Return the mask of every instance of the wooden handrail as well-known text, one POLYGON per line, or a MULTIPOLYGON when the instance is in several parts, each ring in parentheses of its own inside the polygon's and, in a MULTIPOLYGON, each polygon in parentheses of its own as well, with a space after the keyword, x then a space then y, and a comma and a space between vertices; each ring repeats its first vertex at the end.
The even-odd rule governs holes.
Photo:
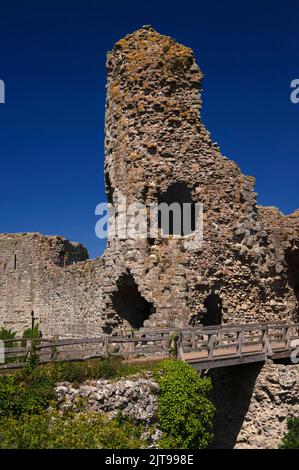
POLYGON ((206 367, 207 361, 211 364, 221 362, 226 363, 228 357, 237 361, 242 361, 250 356, 259 361, 272 356, 276 353, 289 355, 292 347, 291 342, 295 339, 299 339, 299 323, 268 323, 263 322, 259 324, 255 323, 225 325, 202 327, 186 327, 179 329, 173 328, 149 330, 142 329, 134 332, 129 336, 119 334, 114 336, 104 335, 92 338, 69 338, 61 339, 57 337, 51 338, 15 338, 3 341, 6 347, 6 357, 11 363, 0 365, 0 368, 9 368, 24 367, 25 359, 31 352, 32 342, 34 345, 34 349, 40 357, 41 362, 46 362, 52 360, 83 360, 94 357, 103 357, 111 355, 121 355, 129 360, 139 356, 169 357, 169 341, 173 332, 178 338, 177 344, 178 352, 178 358, 184 358, 188 361, 188 354, 194 355, 191 362, 203 363, 206 367), (26 347, 17 344, 26 341, 26 347))

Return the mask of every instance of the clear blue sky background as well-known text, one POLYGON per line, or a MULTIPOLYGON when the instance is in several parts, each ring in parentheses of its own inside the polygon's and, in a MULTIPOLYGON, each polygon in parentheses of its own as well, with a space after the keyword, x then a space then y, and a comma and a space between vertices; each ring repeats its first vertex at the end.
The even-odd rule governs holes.
POLYGON ((82 0, 0 0, 0 78, 6 82, 6 105, 0 105, 0 148, 1 162, 0 185, 0 232, 38 231, 47 234, 59 234, 87 245, 92 257, 100 255, 106 245, 95 237, 94 228, 96 221, 94 210, 97 203, 105 200, 103 177, 103 139, 105 92, 105 55, 117 40, 145 24, 151 24, 159 31, 194 49, 199 64, 205 75, 203 83, 203 119, 214 140, 220 144, 223 154, 235 160, 245 173, 256 176, 260 203, 277 206, 287 214, 299 207, 298 192, 298 144, 299 106, 290 102, 290 81, 299 77, 299 2, 294 0, 208 1, 199 0, 139 2, 82 0))

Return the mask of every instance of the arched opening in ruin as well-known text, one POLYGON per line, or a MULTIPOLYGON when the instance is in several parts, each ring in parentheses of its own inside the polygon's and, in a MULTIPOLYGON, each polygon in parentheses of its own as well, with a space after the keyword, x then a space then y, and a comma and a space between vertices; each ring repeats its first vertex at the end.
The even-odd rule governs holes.
POLYGON ((295 248, 297 249, 291 249, 286 252, 286 261, 288 269, 288 278, 290 286, 293 288, 296 300, 296 309, 298 313, 299 311, 299 248, 295 248))
POLYGON ((210 294, 205 298, 204 303, 205 312, 202 320, 203 326, 208 326, 221 325, 222 321, 222 300, 219 294, 212 290, 210 294))
POLYGON ((191 234, 196 229, 196 219, 198 214, 196 214, 196 206, 192 199, 191 190, 185 182, 177 182, 169 186, 166 191, 163 192, 159 191, 157 195, 159 208, 158 215, 158 228, 161 229, 164 235, 177 235, 181 236, 191 234))
POLYGON ((141 328, 145 322, 154 311, 154 307, 152 303, 148 302, 141 294, 138 289, 138 287, 131 273, 127 273, 121 276, 117 282, 117 291, 113 293, 112 298, 113 306, 118 315, 129 323, 134 328, 141 328))

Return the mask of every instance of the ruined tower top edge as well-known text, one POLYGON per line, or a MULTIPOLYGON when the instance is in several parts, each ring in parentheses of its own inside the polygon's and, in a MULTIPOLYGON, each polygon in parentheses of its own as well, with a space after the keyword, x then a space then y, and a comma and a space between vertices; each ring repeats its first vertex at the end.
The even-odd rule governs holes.
MULTIPOLYGON (((199 86, 202 76, 202 74, 195 60, 193 50, 185 45, 180 44, 170 37, 159 33, 151 25, 146 25, 136 31, 127 35, 123 38, 116 42, 111 52, 107 54, 107 58, 108 76, 112 75, 114 80, 121 82, 123 77, 127 79, 128 85, 133 84, 139 78, 155 79, 156 85, 158 80, 162 82, 169 80, 173 77, 180 78, 184 81, 188 79, 199 86), (188 71, 192 73, 188 77, 188 71)), ((144 83, 145 87, 145 95, 146 93, 146 83, 144 83)))

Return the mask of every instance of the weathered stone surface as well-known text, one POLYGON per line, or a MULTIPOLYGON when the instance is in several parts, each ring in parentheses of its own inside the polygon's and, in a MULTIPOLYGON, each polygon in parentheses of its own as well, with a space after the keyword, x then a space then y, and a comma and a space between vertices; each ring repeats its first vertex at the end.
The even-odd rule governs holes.
MULTIPOLYGON (((287 418, 299 415, 299 370, 297 366, 288 366, 272 364, 268 364, 264 366, 256 365, 238 366, 210 371, 214 387, 212 396, 217 411, 214 430, 215 436, 212 448, 262 448, 266 449, 277 448, 287 428, 287 418)), ((159 388, 149 372, 146 377, 138 375, 116 381, 107 380, 89 381, 82 384, 76 389, 68 382, 57 384, 56 388, 59 410, 106 412, 112 418, 118 411, 148 426, 158 422, 157 409, 157 395, 159 388)), ((152 440, 154 446, 162 435, 157 427, 152 440)))
POLYGON ((264 367, 258 378, 242 428, 237 439, 236 448, 260 448, 264 449, 277 448, 281 440, 287 429, 287 417, 299 417, 299 370, 297 366, 269 365, 264 367))
POLYGON ((58 410, 63 413, 66 411, 81 412, 94 412, 105 413, 109 418, 113 418, 120 412, 124 415, 146 426, 142 437, 148 441, 148 447, 152 448, 156 448, 159 440, 162 436, 158 423, 158 413, 157 394, 159 389, 158 385, 153 379, 150 373, 139 374, 126 378, 122 378, 118 380, 90 380, 83 383, 76 389, 70 382, 64 382, 57 385, 55 389, 57 397, 58 410))
MULTIPOLYGON (((103 257, 89 261, 86 248, 59 237, 48 237, 38 234, 0 234, 0 325, 20 333, 31 324, 32 310, 44 336, 77 337, 94 337, 104 332, 111 333, 122 325, 157 327, 184 325, 205 306, 205 299, 212 289, 218 290, 223 302, 223 322, 298 321, 299 281, 299 210, 286 217, 274 207, 257 206, 253 177, 243 175, 237 164, 223 156, 200 120, 201 102, 200 94, 202 74, 190 49, 146 26, 116 43, 107 60, 108 71, 105 140, 105 174, 107 199, 115 208, 120 191, 131 202, 141 202, 147 206, 174 198, 171 202, 202 202, 204 211, 204 244, 195 250, 186 249, 183 240, 173 238, 129 239, 111 239, 103 257)), ((214 371, 214 399, 218 410, 214 447, 277 447, 286 427, 286 417, 298 414, 298 369, 292 366, 254 365, 214 371)), ((91 381, 75 389, 68 383, 57 386, 60 408, 77 408, 79 396, 87 401, 87 409, 106 412, 112 415, 118 410, 147 423, 157 418, 156 386, 150 378, 134 378, 117 382, 91 381)))
POLYGON ((237 164, 222 155, 217 144, 213 143, 200 118, 201 103, 200 94, 202 74, 190 49, 146 26, 120 40, 106 58, 108 71, 105 140, 105 176, 108 201, 115 206, 118 192, 126 196, 128 202, 142 202, 148 207, 150 203, 168 199, 170 194, 180 202, 190 196, 190 201, 204 203, 204 244, 194 251, 185 248, 182 239, 111 239, 104 256, 95 260, 87 260, 87 251, 80 245, 75 245, 59 237, 47 237, 37 234, 0 235, 0 324, 20 332, 30 324, 33 309, 44 336, 58 334, 65 337, 95 336, 103 332, 110 333, 121 324, 136 323, 136 317, 141 316, 140 323, 150 327, 185 324, 204 307, 204 302, 211 289, 219 289, 223 302, 223 322, 288 321, 298 319, 299 280, 299 212, 284 217, 277 209, 257 206, 253 178, 243 175, 237 164))
POLYGON ((57 384, 56 389, 59 409, 76 411, 81 410, 82 405, 85 411, 104 412, 113 417, 120 411, 129 417, 148 425, 157 421, 157 399, 158 385, 153 380, 149 373, 147 377, 137 376, 133 376, 129 378, 124 378, 117 381, 103 380, 91 380, 81 384, 78 388, 74 388, 71 383, 66 383, 57 384))
POLYGON ((298 366, 267 364, 265 366, 257 365, 240 366, 216 370, 211 372, 214 387, 213 396, 217 411, 215 422, 215 436, 213 448, 259 448, 266 449, 277 448, 287 428, 287 418, 299 415, 299 371, 298 366))

